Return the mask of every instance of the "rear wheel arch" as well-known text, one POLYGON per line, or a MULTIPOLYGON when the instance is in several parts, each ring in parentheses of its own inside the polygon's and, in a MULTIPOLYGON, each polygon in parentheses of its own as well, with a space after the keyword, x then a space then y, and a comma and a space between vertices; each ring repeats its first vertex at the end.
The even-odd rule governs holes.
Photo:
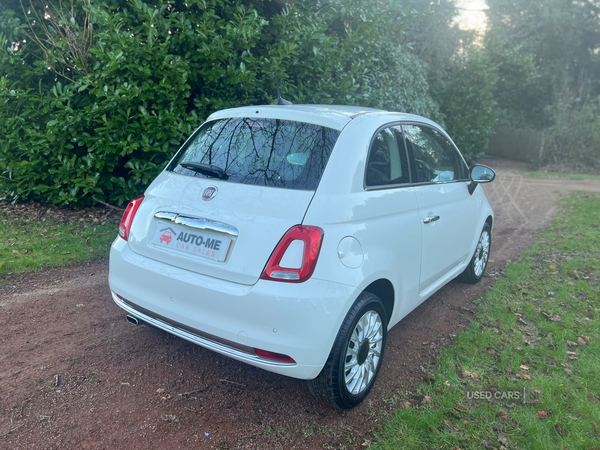
POLYGON ((386 314, 386 318, 388 323, 390 322, 395 304, 395 294, 393 284, 387 279, 383 278, 375 281, 368 285, 363 291, 369 292, 375 295, 380 299, 384 306, 386 314))

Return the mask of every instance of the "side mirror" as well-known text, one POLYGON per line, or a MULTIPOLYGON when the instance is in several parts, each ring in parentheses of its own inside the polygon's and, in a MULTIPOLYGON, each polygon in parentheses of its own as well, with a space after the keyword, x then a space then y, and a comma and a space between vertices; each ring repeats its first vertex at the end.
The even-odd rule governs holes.
POLYGON ((488 183, 492 182, 495 178, 496 174, 492 169, 486 166, 482 165, 474 165, 470 170, 470 176, 471 182, 468 186, 469 193, 472 195, 475 189, 479 183, 488 183))

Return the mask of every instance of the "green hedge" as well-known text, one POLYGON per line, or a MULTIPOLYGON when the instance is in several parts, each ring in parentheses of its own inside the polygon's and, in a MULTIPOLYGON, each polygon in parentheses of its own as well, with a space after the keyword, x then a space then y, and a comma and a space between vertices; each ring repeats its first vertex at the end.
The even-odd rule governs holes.
POLYGON ((417 113, 439 119, 436 103, 430 97, 424 64, 396 41, 406 16, 390 10, 387 2, 368 0, 334 1, 316 9, 315 2, 301 1, 274 14, 266 14, 263 1, 191 0, 185 2, 103 0, 87 5, 79 1, 79 15, 60 26, 82 33, 81 14, 89 13, 95 36, 87 62, 88 73, 79 68, 65 71, 64 42, 51 49, 49 66, 38 46, 23 33, 44 32, 38 25, 29 24, 10 9, 0 9, 0 194, 17 201, 35 201, 81 207, 100 201, 121 205, 143 192, 190 133, 214 110, 245 105, 273 103, 275 96, 272 68, 277 67, 283 96, 296 103, 356 104, 417 113), (50 67, 61 69, 65 76, 57 75, 50 67))

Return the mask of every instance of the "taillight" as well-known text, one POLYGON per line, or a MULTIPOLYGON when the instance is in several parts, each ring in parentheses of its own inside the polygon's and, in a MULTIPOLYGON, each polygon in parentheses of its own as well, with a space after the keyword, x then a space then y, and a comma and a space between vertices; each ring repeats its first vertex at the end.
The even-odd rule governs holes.
POLYGON ((127 241, 129 237, 130 230, 132 222, 136 213, 144 198, 144 195, 135 199, 131 200, 127 206, 123 215, 120 223, 118 232, 120 237, 127 241))
POLYGON ((322 229, 317 227, 297 225, 291 228, 283 237, 278 244, 271 256, 262 274, 261 279, 267 280, 298 283, 305 281, 310 278, 315 268, 321 246, 324 233, 322 229))

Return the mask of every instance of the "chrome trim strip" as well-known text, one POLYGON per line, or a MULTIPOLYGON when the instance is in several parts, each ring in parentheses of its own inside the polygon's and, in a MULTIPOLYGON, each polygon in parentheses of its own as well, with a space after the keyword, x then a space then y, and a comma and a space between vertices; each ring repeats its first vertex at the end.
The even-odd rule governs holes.
MULTIPOLYGON (((130 314, 147 323, 193 343, 225 355, 238 358, 249 361, 258 362, 269 365, 287 367, 298 365, 294 363, 287 363, 268 360, 242 350, 234 348, 222 343, 217 342, 186 330, 174 326, 167 322, 143 313, 134 308, 130 302, 120 299, 115 293, 111 291, 112 298, 118 306, 130 314)), ((231 344, 238 345, 242 348, 251 349, 251 347, 231 342, 231 344)), ((221 339, 215 336, 210 335, 214 339, 221 339)), ((196 330, 197 334, 203 332, 196 330)))
POLYGON ((164 219, 172 221, 177 217, 177 214, 173 213, 165 212, 157 212, 154 217, 158 219, 164 219))
POLYGON ((239 233, 238 229, 231 225, 207 219, 180 215, 175 213, 163 211, 160 211, 154 214, 154 218, 160 219, 169 220, 177 224, 183 225, 192 228, 213 231, 229 235, 234 237, 238 237, 239 233))

